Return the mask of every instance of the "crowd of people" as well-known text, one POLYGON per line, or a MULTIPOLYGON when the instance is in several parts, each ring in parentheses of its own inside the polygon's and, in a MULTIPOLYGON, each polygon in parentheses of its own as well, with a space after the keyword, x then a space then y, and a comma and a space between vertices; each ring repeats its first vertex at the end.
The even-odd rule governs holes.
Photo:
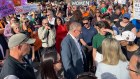
POLYGON ((140 22, 140 18, 138 19, 133 18, 133 2, 130 0, 95 0, 90 2, 90 5, 79 5, 81 6, 72 5, 63 1, 59 2, 55 1, 41 2, 34 3, 32 2, 27 4, 36 4, 38 7, 38 11, 34 11, 18 15, 14 14, 10 14, 9 16, 3 17, 0 21, 0 79, 140 79, 140 22), (34 64, 38 61, 37 68, 34 64))

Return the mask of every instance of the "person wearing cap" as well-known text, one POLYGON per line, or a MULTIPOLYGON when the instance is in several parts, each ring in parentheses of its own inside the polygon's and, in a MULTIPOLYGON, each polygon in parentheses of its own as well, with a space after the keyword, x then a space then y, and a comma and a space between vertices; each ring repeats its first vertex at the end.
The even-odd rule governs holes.
POLYGON ((132 22, 132 25, 133 23, 136 27, 137 33, 136 37, 137 35, 136 42, 140 47, 140 19, 134 19, 130 21, 132 22))
POLYGON ((19 33, 17 34, 16 34, 11 37, 10 38, 8 44, 9 50, 10 48, 10 53, 9 55, 4 62, 4 64, 0 74, 0 79, 36 79, 35 76, 32 66, 29 64, 28 60, 23 57, 28 54, 29 54, 30 48, 31 47, 30 44, 33 44, 35 41, 35 39, 28 38, 25 34, 19 33))
POLYGON ((134 33, 130 31, 124 31, 124 33, 123 31, 121 35, 116 35, 115 37, 119 42, 120 40, 120 43, 122 47, 123 52, 126 57, 129 62, 130 60, 134 53, 135 53, 140 50, 139 46, 138 45, 134 43, 135 38, 136 40, 136 35, 134 33))
POLYGON ((136 28, 130 21, 131 15, 129 13, 125 13, 123 16, 123 17, 122 21, 116 23, 115 25, 118 27, 120 35, 123 31, 130 31, 134 33, 136 36, 136 28))

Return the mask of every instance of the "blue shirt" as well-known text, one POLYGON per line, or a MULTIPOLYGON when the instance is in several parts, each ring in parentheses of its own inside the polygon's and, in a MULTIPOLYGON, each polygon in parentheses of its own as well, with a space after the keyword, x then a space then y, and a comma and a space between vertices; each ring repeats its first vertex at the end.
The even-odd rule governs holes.
POLYGON ((86 45, 92 46, 92 40, 94 36, 98 33, 96 29, 92 26, 88 29, 84 26, 82 28, 82 33, 80 35, 80 39, 82 39, 88 44, 86 45))
POLYGON ((132 24, 134 24, 138 32, 139 29, 140 31, 140 22, 137 21, 139 20, 134 19, 130 22, 132 22, 132 24))

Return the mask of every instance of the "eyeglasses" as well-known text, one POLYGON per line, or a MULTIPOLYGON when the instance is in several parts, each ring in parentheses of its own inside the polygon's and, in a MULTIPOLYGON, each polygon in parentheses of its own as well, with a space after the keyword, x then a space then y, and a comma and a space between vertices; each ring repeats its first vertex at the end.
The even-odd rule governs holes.
POLYGON ((126 69, 128 70, 136 73, 140 73, 136 71, 129 68, 126 69))
POLYGON ((48 25, 50 23, 43 23, 44 25, 48 25))
POLYGON ((86 25, 89 23, 83 23, 83 25, 87 24, 86 25))

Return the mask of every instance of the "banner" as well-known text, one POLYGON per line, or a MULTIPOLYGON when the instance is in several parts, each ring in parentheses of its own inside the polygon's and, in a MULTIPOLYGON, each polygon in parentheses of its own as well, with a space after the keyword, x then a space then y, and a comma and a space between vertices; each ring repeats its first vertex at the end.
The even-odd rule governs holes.
POLYGON ((38 6, 34 4, 30 4, 32 5, 27 5, 19 6, 15 7, 15 11, 17 15, 24 13, 30 12, 33 11, 37 11, 38 10, 38 6))
POLYGON ((80 6, 86 6, 90 5, 90 1, 92 0, 71 0, 71 5, 80 6))
POLYGON ((140 21, 140 0, 133 0, 133 13, 134 19, 139 19, 140 21))
POLYGON ((13 0, 14 5, 17 6, 21 6, 21 0, 13 0))
POLYGON ((11 0, 1 0, 0 3, 0 18, 7 16, 11 14, 14 14, 15 12, 13 4, 9 2, 11 0))
POLYGON ((27 4, 27 0, 21 0, 21 5, 26 5, 27 4))

